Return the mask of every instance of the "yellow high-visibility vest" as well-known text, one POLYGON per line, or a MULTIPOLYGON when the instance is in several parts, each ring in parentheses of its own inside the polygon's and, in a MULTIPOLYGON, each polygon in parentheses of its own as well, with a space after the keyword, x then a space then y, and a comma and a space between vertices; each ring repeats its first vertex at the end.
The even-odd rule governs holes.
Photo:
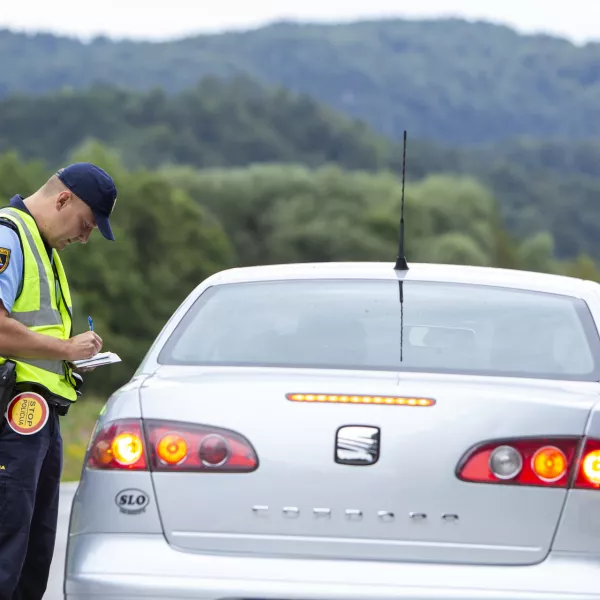
MULTIPOLYGON (((25 212, 10 207, 0 208, 0 217, 9 220, 17 226, 23 251, 24 267, 22 291, 15 301, 10 317, 37 333, 65 340, 70 339, 72 332, 72 301, 64 268, 56 250, 52 249, 54 269, 43 241, 34 219, 25 212)), ((72 369, 67 361, 57 360, 27 359, 6 356, 0 358, 0 365, 8 358, 16 363, 16 384, 30 383, 35 385, 40 393, 45 389, 54 395, 73 402, 77 399, 72 369)))

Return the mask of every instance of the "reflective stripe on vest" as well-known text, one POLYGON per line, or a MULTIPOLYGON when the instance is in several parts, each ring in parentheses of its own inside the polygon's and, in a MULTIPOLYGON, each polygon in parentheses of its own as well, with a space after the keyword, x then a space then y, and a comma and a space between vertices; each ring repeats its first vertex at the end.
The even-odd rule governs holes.
MULTIPOLYGON (((36 227, 34 236, 32 230, 35 225, 29 225, 27 219, 32 219, 16 209, 5 207, 0 210, 0 215, 14 222, 18 227, 23 245, 24 263, 24 275, 23 290, 15 302, 10 316, 30 329, 44 333, 44 329, 49 329, 48 334, 67 340, 71 332, 67 332, 61 315, 58 294, 53 294, 46 266, 46 261, 50 268, 52 285, 55 285, 55 276, 52 272, 52 266, 49 259, 44 260, 40 254, 39 245, 44 246, 36 227), (35 274, 40 292, 31 287, 36 281, 26 281, 27 278, 32 279, 35 274), (32 270, 32 257, 35 264, 35 271, 32 270), (52 305, 55 299, 56 308, 52 305)), ((17 381, 30 381, 44 386, 51 392, 72 400, 76 399, 71 371, 63 360, 25 359, 14 359, 17 364, 17 381)), ((66 319, 71 317, 70 295, 60 260, 54 252, 55 264, 62 277, 67 297, 60 293, 67 312, 66 319)))
POLYGON ((14 214, 11 210, 12 215, 22 226, 35 259, 38 269, 40 285, 40 298, 39 303, 40 309, 34 311, 16 312, 10 313, 13 318, 28 327, 55 324, 57 325, 62 323, 60 312, 52 307, 51 300, 51 290, 46 271, 34 240, 26 224, 20 216, 14 214))

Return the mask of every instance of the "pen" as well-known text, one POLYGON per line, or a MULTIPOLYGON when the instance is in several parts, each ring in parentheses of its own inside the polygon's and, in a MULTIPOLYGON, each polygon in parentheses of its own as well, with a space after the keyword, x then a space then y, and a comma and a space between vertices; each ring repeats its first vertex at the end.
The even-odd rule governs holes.
POLYGON ((90 331, 94 331, 94 328, 93 321, 91 317, 92 316, 88 316, 88 322, 90 331))

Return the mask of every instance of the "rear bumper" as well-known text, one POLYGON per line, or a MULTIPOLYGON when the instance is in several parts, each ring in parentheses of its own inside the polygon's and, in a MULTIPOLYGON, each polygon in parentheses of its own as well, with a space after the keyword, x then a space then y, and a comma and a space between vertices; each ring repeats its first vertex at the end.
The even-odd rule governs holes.
POLYGON ((69 541, 65 577, 65 600, 82 600, 97 597, 112 600, 178 600, 182 599, 213 600, 222 599, 387 600, 391 599, 420 600, 597 600, 600 596, 600 556, 569 554, 552 554, 543 563, 525 567, 475 566, 348 561, 207 555, 181 552, 169 546, 162 535, 87 534, 72 536, 69 541))

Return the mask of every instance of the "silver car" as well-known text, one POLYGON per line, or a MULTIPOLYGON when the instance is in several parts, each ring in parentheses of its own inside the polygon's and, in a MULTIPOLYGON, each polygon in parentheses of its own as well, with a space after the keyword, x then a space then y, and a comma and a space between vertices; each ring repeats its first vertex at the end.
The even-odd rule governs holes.
POLYGON ((130 382, 111 396, 93 432, 72 510, 65 575, 65 597, 69 600, 283 599, 556 600, 600 599, 600 286, 593 282, 535 273, 444 265, 411 264, 407 273, 381 263, 327 263, 243 268, 220 272, 200 284, 173 314, 130 382))

